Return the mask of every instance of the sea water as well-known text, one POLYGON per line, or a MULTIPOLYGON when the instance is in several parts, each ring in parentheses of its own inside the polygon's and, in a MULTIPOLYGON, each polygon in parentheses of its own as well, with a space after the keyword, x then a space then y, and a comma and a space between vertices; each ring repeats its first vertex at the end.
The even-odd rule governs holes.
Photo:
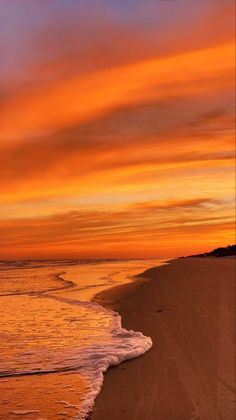
POLYGON ((152 344, 151 338, 145 336, 140 332, 128 331, 122 328, 120 315, 91 301, 96 294, 108 288, 135 280, 134 276, 148 268, 162 264, 163 260, 159 259, 151 260, 68 260, 36 261, 0 261, 0 300, 1 306, 0 329, 0 419, 26 419, 46 420, 59 418, 64 419, 72 418, 82 420, 91 412, 96 397, 101 389, 103 381, 103 373, 111 366, 143 354, 151 348, 152 344))

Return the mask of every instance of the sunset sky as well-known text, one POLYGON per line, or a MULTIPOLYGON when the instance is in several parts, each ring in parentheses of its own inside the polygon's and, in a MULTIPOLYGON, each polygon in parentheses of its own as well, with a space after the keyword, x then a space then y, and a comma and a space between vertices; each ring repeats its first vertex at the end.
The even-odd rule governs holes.
POLYGON ((234 243, 234 0, 229 0, 16 0, 0 0, 0 177, 1 181, 0 234, 0 258, 115 257, 148 257, 184 255, 234 243))

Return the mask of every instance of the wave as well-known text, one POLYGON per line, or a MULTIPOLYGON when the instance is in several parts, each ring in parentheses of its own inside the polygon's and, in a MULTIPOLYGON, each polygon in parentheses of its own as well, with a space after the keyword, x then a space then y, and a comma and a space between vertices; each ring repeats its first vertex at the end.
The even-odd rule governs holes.
MULTIPOLYGON (((106 346, 102 345, 97 345, 87 349, 84 349, 82 357, 86 366, 86 377, 90 376, 90 390, 85 400, 84 400, 82 409, 80 415, 80 420, 84 419, 93 408, 95 399, 100 392, 102 387, 104 378, 103 374, 107 371, 109 367, 117 365, 124 361, 136 358, 144 354, 149 350, 150 350, 153 344, 151 338, 143 335, 142 333, 124 329, 121 325, 121 318, 117 313, 114 322, 114 328, 112 333, 114 344, 106 346)), ((83 368, 80 370, 83 375, 83 368)))
POLYGON ((29 290, 21 291, 17 290, 14 290, 2 293, 0 291, 0 297, 9 296, 19 296, 21 295, 36 296, 47 293, 61 291, 69 289, 74 288, 77 286, 73 281, 69 280, 67 280, 62 277, 67 272, 63 272, 59 273, 51 274, 48 280, 52 280, 58 283, 58 286, 53 285, 53 286, 45 288, 45 289, 40 287, 40 284, 38 290, 33 291, 29 290))
MULTIPOLYGON (((41 306, 36 303, 45 299, 57 301, 61 303, 88 309, 85 313, 91 315, 93 311, 102 315, 102 313, 107 314, 109 319, 108 326, 108 335, 101 335, 99 342, 95 344, 91 342, 85 347, 77 347, 77 341, 75 347, 71 347, 70 343, 67 339, 67 346, 63 348, 63 352, 56 352, 54 347, 49 353, 47 347, 43 347, 43 352, 47 353, 47 359, 44 359, 44 353, 38 353, 44 362, 41 367, 36 358, 30 359, 26 352, 21 355, 26 358, 25 368, 22 368, 22 363, 17 363, 14 368, 12 363, 8 368, 0 372, 0 378, 9 378, 34 375, 43 375, 70 372, 76 372, 85 378, 89 383, 89 388, 77 418, 83 420, 92 410, 95 399, 102 387, 104 378, 103 375, 109 367, 120 364, 121 362, 138 357, 152 348, 152 342, 151 338, 144 335, 140 332, 136 332, 132 330, 127 330, 122 327, 121 318, 118 313, 103 307, 96 302, 86 301, 81 301, 67 296, 53 294, 51 292, 70 288, 76 291, 95 287, 97 285, 92 282, 83 286, 63 278, 64 272, 54 273, 54 277, 59 281, 58 288, 29 293, 21 293, 28 295, 30 302, 31 296, 35 297, 33 305, 40 310, 41 306), (28 366, 31 360, 33 365, 28 366)), ((84 312, 70 311, 71 315, 77 319, 81 316, 81 324, 78 324, 80 328, 86 330, 87 335, 87 321, 86 317, 83 326, 84 312)), ((100 278, 104 281, 98 285, 107 286, 111 285, 113 277, 120 271, 112 271, 107 275, 100 278), (108 283, 103 283, 106 279, 108 283)), ((8 267, 14 270, 19 262, 6 262, 0 261, 0 270, 10 264, 8 267)), ((31 260, 23 263, 20 268, 35 268, 35 262, 31 260)), ((102 330, 103 326, 102 322, 99 324, 89 329, 96 328, 102 330)), ((82 264, 91 264, 91 260, 83 260, 82 264)), ((71 260, 63 260, 63 266, 66 262, 71 265, 71 260)), ((52 264, 58 265, 58 261, 53 260, 52 264)), ((41 263, 48 266, 48 260, 41 263)), ((54 305, 46 305, 46 307, 52 308, 54 305)), ((78 260, 73 260, 75 264, 78 264, 78 260)), ((99 260, 93 260, 96 265, 99 260)), ((72 320, 62 318, 67 322, 72 320)), ((66 323, 63 328, 68 329, 66 323)), ((76 326, 74 331, 78 331, 76 326)))
POLYGON ((126 360, 132 359, 144 354, 152 347, 152 341, 150 337, 146 337, 142 333, 124 329, 121 324, 121 318, 119 314, 106 309, 95 303, 90 302, 82 303, 77 301, 73 303, 94 306, 101 310, 108 311, 113 314, 113 318, 110 327, 111 338, 108 343, 100 343, 81 350, 73 357, 73 364, 66 366, 44 370, 36 369, 38 370, 11 372, 1 371, 0 377, 5 378, 34 375, 40 375, 57 373, 70 372, 70 371, 77 372, 82 376, 89 380, 89 390, 78 415, 79 420, 85 419, 89 412, 91 412, 94 405, 94 402, 102 387, 104 378, 103 374, 112 366, 117 365, 126 360))
POLYGON ((35 268, 35 269, 40 268, 56 267, 61 265, 64 266, 68 266, 85 265, 89 264, 90 265, 100 264, 110 262, 130 261, 128 259, 119 259, 111 258, 109 259, 57 259, 49 260, 45 259, 39 260, 0 260, 0 271, 16 269, 20 269, 35 268))

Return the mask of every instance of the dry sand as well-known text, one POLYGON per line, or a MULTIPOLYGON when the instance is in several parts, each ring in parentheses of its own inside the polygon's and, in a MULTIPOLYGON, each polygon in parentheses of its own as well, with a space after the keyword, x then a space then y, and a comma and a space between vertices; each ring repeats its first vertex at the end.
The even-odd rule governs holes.
POLYGON ((145 274, 146 279, 140 279, 129 285, 114 288, 102 293, 96 297, 96 301, 118 311, 122 317, 124 328, 140 331, 153 338, 153 349, 141 357, 123 364, 109 370, 105 376, 104 386, 96 401, 91 420, 235 420, 235 260, 231 258, 186 258, 172 261, 167 265, 149 270, 145 274))

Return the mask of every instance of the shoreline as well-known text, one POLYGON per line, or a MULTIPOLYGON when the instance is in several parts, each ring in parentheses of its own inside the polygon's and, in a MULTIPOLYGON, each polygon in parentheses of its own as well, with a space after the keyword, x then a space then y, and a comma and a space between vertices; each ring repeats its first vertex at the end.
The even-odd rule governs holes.
POLYGON ((106 420, 110 418, 114 420, 187 420, 191 418, 202 420, 234 419, 235 409, 235 376, 234 347, 235 327, 234 311, 235 305, 235 259, 226 257, 219 259, 208 257, 170 259, 165 265, 147 270, 139 275, 134 282, 111 288, 96 295, 93 300, 103 306, 118 312, 122 319, 122 327, 140 332, 152 338, 154 347, 144 355, 111 368, 106 372, 103 387, 95 402, 94 410, 91 416, 91 420, 106 420))

